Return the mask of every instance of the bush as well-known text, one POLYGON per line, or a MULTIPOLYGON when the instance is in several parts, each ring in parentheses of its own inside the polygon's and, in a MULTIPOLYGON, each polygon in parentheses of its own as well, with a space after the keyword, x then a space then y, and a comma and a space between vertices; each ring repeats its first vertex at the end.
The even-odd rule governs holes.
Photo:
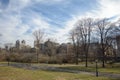
POLYGON ((0 53, 0 61, 5 61, 6 59, 5 53, 0 53))

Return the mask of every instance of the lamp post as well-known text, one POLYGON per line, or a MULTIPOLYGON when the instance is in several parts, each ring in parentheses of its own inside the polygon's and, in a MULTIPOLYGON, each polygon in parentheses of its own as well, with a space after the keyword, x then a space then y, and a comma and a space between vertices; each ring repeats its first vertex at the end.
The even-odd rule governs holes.
POLYGON ((96 77, 98 77, 98 63, 97 65, 98 61, 99 60, 94 61, 96 62, 96 77))

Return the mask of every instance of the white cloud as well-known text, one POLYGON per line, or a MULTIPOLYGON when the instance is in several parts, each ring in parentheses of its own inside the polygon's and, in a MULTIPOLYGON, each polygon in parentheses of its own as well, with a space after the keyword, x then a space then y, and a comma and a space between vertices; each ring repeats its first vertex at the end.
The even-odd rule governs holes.
POLYGON ((120 7, 119 3, 120 5, 120 0, 101 0, 100 4, 101 4, 102 7, 100 9, 101 13, 98 14, 104 17, 111 17, 116 15, 120 15, 120 9, 119 11, 120 7))
POLYGON ((79 19, 75 17, 71 18, 70 20, 66 21, 64 26, 65 27, 56 29, 56 33, 53 33, 55 34, 51 36, 56 39, 57 39, 57 42, 62 43, 63 43, 69 42, 69 31, 74 28, 74 26, 75 22, 79 19))
MULTIPOLYGON (((47 37, 51 37, 57 39, 58 42, 63 43, 63 42, 67 42, 70 41, 68 40, 68 34, 71 29, 74 28, 74 25, 78 19, 82 18, 82 17, 97 17, 97 18, 103 18, 103 17, 106 17, 109 18, 110 17, 116 16, 117 15, 120 16, 120 10, 119 9, 120 9, 120 5, 119 4, 120 4, 120 0, 100 0, 98 1, 99 4, 98 4, 98 6, 97 6, 98 7, 90 11, 90 12, 87 12, 84 14, 83 15, 80 14, 80 15, 75 15, 75 14, 73 14, 71 15, 73 17, 65 22, 64 22, 66 24, 62 26, 62 28, 59 28, 59 27, 55 28, 55 26, 47 22, 47 21, 50 21, 50 19, 46 18, 42 16, 42 17, 41 14, 33 11, 30 11, 30 13, 27 13, 27 15, 20 14, 22 13, 21 11, 22 11, 23 9, 27 7, 32 6, 33 4, 35 4, 35 3, 44 3, 49 5, 49 4, 56 4, 61 2, 61 3, 64 3, 63 1, 66 1, 66 0, 17 0, 18 1, 10 0, 10 2, 8 6, 8 8, 6 8, 5 10, 2 9, 2 10, 0 9, 0 12, 2 14, 2 18, 0 18, 0 35, 2 33, 3 36, 1 37, 1 41, 0 42, 3 43, 3 44, 7 42, 13 42, 14 44, 15 40, 20 39, 20 40, 25 39, 27 41, 28 44, 33 45, 32 41, 33 42, 33 36, 32 36, 32 33, 34 30, 36 30, 36 29, 40 29, 40 28, 51 34, 48 34, 48 36, 47 37), (30 17, 30 19, 28 19, 28 23, 22 23, 22 20, 21 17, 29 18, 30 17), (25 34, 27 30, 31 29, 31 33, 30 34, 25 34), (13 13, 16 13, 16 14, 13 14, 13 13), (33 27, 31 28, 31 26, 33 27), (53 31, 55 31, 54 33, 53 31), (13 12, 13 13, 10 12, 13 12)), ((77 12, 75 13, 79 13, 80 11, 77 12)), ((51 20, 51 21, 54 21, 54 20, 51 20)), ((61 24, 63 24, 62 22, 61 24)))
MULTIPOLYGON (((19 23, 20 21, 18 17, 19 16, 12 16, 7 14, 7 15, 6 17, 6 13, 5 16, 4 14, 2 18, 0 18, 0 33, 4 34, 3 35, 3 36, 8 34, 11 35, 12 35, 13 32, 15 28, 19 23), (7 17, 8 16, 10 17, 7 17)), ((7 36, 6 38, 8 38, 7 36)))
MULTIPOLYGON (((9 0, 9 4, 5 6, 7 6, 7 8, 6 9, 2 9, 0 8, 0 13, 4 13, 12 11, 19 13, 20 13, 20 11, 26 7, 31 6, 34 4, 38 3, 42 3, 50 5, 48 4, 54 4, 59 3, 64 1, 66 0, 15 0, 17 1, 13 0, 9 0)), ((2 3, 0 3, 0 7, 2 6, 2 3)))
POLYGON ((23 23, 22 20, 23 14, 20 13, 21 10, 28 6, 29 6, 28 3, 30 4, 30 0, 19 0, 16 2, 12 0, 11 0, 8 7, 4 10, 2 8, 1 12, 0 17, 1 15, 0 22, 0 34, 2 34, 2 36, 0 38, 1 39, 0 42, 0 46, 4 46, 5 43, 16 43, 14 42, 18 39, 23 40, 21 39, 27 40, 28 43, 32 43, 29 45, 33 45, 33 39, 32 32, 37 29, 41 28, 44 29, 49 28, 49 24, 43 20, 41 16, 37 13, 28 13, 32 15, 23 16, 26 18, 29 17, 32 19, 29 22, 29 24, 23 23), (30 28, 31 30, 33 31, 29 34, 25 34, 30 28), (31 27, 31 25, 35 27, 32 30, 31 28, 30 25, 31 27))
POLYGON ((80 15, 82 14, 78 15, 73 15, 72 19, 67 21, 66 24, 63 29, 59 29, 57 34, 55 34, 57 37, 60 43, 63 42, 68 42, 68 34, 71 29, 74 28, 74 25, 78 19, 86 17, 101 18, 109 18, 114 16, 118 16, 116 19, 115 17, 115 21, 119 19, 118 18, 120 17, 120 0, 98 0, 98 4, 99 3, 97 7, 97 8, 94 9, 89 12, 84 13, 86 14, 80 15))
POLYGON ((51 4, 59 3, 67 0, 30 0, 33 2, 39 3, 37 2, 43 3, 47 3, 48 5, 51 4))
POLYGON ((35 18, 34 16, 32 17, 31 15, 31 21, 30 19, 29 24, 23 23, 22 22, 21 15, 17 16, 11 15, 12 14, 8 15, 5 14, 2 19, 1 17, 0 20, 0 33, 4 34, 3 35, 1 38, 1 39, 0 43, 4 43, 2 45, 3 47, 5 42, 6 43, 10 42, 11 43, 15 43, 15 42, 17 39, 22 40, 23 40, 23 39, 27 41, 27 43, 31 45, 32 47, 33 45, 33 40, 34 42, 33 38, 33 34, 32 36, 33 31, 38 30, 36 29, 49 30, 50 26, 47 22, 43 20, 40 16, 36 14, 35 18), (26 34, 26 32, 29 30, 31 30, 31 33, 26 34), (33 26, 33 28, 30 27, 33 26))
POLYGON ((119 3, 120 5, 120 0, 98 0, 98 4, 99 3, 97 8, 96 9, 91 11, 92 12, 87 12, 86 15, 99 18, 105 18, 103 17, 108 18, 115 16, 120 16, 120 9, 119 11, 120 7, 119 3))
POLYGON ((32 21, 35 26, 39 26, 37 27, 41 29, 46 29, 50 28, 50 25, 46 22, 43 20, 39 18, 40 19, 34 18, 32 21))

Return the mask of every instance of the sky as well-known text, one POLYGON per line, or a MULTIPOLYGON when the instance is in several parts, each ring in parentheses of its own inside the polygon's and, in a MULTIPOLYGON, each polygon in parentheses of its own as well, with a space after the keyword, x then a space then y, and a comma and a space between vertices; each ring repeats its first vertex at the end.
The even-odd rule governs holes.
POLYGON ((68 36, 69 32, 73 27, 74 29, 74 25, 78 19, 86 17, 99 18, 112 18, 114 21, 119 19, 120 17, 120 0, 0 0, 0 47, 4 46, 5 43, 12 43, 14 44, 16 40, 25 40, 26 42, 26 44, 33 46, 34 37, 33 34, 34 31, 40 29, 44 31, 46 39, 49 38, 54 40, 59 43, 69 42, 68 36))

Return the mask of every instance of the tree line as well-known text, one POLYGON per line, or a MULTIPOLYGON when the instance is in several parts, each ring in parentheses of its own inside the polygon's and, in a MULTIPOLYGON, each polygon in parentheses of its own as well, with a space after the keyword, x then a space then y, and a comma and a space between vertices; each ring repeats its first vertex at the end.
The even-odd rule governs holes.
POLYGON ((102 67, 105 67, 105 53, 111 45, 111 47, 112 47, 114 43, 112 43, 116 40, 116 36, 119 36, 120 25, 119 21, 120 23, 119 19, 117 22, 110 22, 110 19, 106 18, 100 19, 87 18, 83 18, 79 20, 78 20, 75 25, 74 29, 71 30, 70 34, 70 38, 73 43, 74 47, 74 52, 76 55, 76 64, 78 64, 78 60, 79 56, 77 55, 82 54, 86 55, 85 56, 86 68, 88 65, 88 52, 89 54, 88 50, 89 52, 90 43, 96 42, 96 41, 100 44, 100 48, 101 52, 98 53, 102 55, 102 67))

